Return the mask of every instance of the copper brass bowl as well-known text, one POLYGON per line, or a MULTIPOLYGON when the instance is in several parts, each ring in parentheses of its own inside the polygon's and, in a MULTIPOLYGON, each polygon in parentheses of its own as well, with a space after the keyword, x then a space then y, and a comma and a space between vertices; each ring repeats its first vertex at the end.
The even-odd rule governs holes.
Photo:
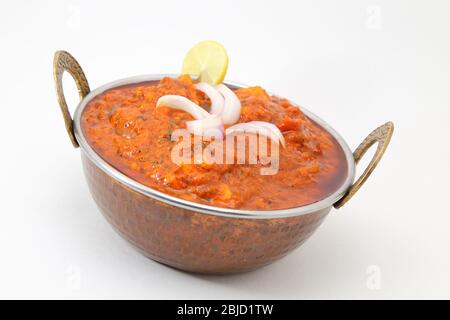
MULTIPOLYGON (((108 89, 126 84, 148 81, 157 81, 166 75, 152 75, 128 78, 107 84, 91 92, 84 74, 76 60, 68 52, 60 51, 55 54, 54 73, 59 104, 63 113, 67 131, 75 148, 80 146, 83 166, 89 187, 94 199, 104 216, 117 231, 145 255, 164 264, 187 271, 201 273, 222 274, 248 271, 268 264, 284 256, 307 240, 327 215, 333 206, 338 209, 355 194, 377 165, 388 145, 393 132, 393 124, 389 122, 373 131, 353 153, 339 134, 322 120, 304 108, 301 109, 305 114, 335 137, 345 153, 347 162, 347 178, 341 187, 329 196, 313 204, 289 209, 265 211, 239 210, 209 206, 180 199, 149 188, 124 175, 106 162, 90 147, 83 135, 80 124, 81 115, 88 102, 97 95, 108 89), (72 121, 63 93, 62 76, 65 70, 74 77, 81 99, 72 121), (375 143, 379 145, 372 160, 361 176, 354 182, 355 166, 367 150, 375 143)), ((234 83, 226 83, 232 87, 244 87, 234 83)))

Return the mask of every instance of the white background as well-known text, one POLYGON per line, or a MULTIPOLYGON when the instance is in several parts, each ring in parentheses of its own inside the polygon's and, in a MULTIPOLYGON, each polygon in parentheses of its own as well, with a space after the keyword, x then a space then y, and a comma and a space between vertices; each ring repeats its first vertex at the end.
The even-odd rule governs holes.
MULTIPOLYGON (((351 1, 130 1, 28 1, 2 1, 0 5, 0 156, 0 298, 297 298, 450 298, 450 167, 450 44, 450 1, 355 0, 351 1), (168 268, 141 256, 114 232, 99 213, 90 195, 82 173, 79 152, 71 147, 56 100, 52 75, 53 51, 64 49, 72 53, 82 65, 93 89, 107 82, 132 75, 179 71, 184 54, 194 43, 205 39, 216 39, 227 47, 230 58, 228 79, 261 86, 300 103, 325 119, 338 130, 353 149, 373 129, 388 120, 395 121, 396 130, 392 143, 381 163, 363 188, 343 209, 332 211, 326 221, 306 244, 282 260, 255 272, 223 277, 191 275, 168 268)), ((77 101, 73 81, 66 81, 66 89, 73 110, 77 101)))

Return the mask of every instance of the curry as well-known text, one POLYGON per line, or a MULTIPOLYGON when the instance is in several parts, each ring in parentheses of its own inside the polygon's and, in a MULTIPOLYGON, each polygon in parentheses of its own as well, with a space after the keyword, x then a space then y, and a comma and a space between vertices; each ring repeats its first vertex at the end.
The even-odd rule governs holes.
POLYGON ((146 82, 113 88, 98 95, 89 102, 82 114, 81 123, 82 129, 89 144, 108 163, 129 177, 149 187, 173 196, 199 203, 220 207, 253 210, 272 210, 303 206, 316 202, 333 193, 343 184, 348 172, 345 155, 338 142, 325 130, 310 119, 296 106, 285 99, 270 95, 261 87, 242 88, 234 91, 242 106, 238 124, 254 121, 264 121, 274 124, 281 132, 285 140, 285 146, 279 149, 279 167, 277 173, 270 175, 260 175, 260 169, 265 164, 237 163, 208 163, 178 164, 171 160, 171 151, 178 142, 171 139, 171 134, 174 130, 185 128, 187 122, 194 119, 189 113, 164 107, 156 108, 157 100, 164 95, 177 95, 185 97, 207 110, 210 103, 209 98, 202 92, 195 88, 195 83, 188 75, 177 78, 166 77, 156 83, 146 82))

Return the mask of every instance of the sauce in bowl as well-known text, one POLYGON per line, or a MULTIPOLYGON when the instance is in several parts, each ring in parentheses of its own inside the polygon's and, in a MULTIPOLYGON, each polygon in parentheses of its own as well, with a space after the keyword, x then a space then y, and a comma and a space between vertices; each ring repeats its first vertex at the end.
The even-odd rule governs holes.
MULTIPOLYGON (((234 90, 242 105, 239 122, 264 121, 275 124, 281 130, 286 142, 285 148, 280 146, 278 168, 277 173, 270 175, 261 175, 261 168, 268 166, 258 161, 256 164, 245 163, 213 164, 203 162, 191 164, 176 164, 171 157, 172 150, 178 142, 171 139, 172 132, 176 129, 184 129, 186 121, 193 120, 190 114, 164 107, 156 108, 156 102, 163 95, 182 95, 208 110, 209 100, 202 92, 195 89, 193 81, 188 76, 182 76, 177 79, 167 77, 157 82, 147 82, 113 88, 102 93, 92 99, 83 111, 81 122, 83 132, 89 144, 108 163, 129 177, 151 188, 186 200, 220 207, 253 210, 272 210, 303 206, 321 200, 335 191, 344 183, 348 170, 344 153, 338 142, 329 133, 303 114, 299 108, 291 104, 288 100, 267 94, 260 86, 234 90)), ((250 139, 251 134, 246 134, 246 140, 250 139)))

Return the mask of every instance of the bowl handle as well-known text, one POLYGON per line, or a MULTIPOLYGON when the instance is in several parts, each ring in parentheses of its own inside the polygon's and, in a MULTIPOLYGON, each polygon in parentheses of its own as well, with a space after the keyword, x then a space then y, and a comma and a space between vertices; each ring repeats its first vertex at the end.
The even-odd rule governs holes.
POLYGON ((364 155, 370 148, 370 147, 376 143, 378 143, 377 149, 371 161, 365 170, 357 180, 348 190, 344 197, 335 203, 334 206, 337 209, 341 207, 352 198, 355 193, 359 190, 376 167, 383 155, 388 146, 392 136, 394 129, 394 125, 392 122, 388 122, 383 125, 379 127, 369 134, 353 153, 354 158, 356 165, 364 155))
POLYGON ((72 117, 69 111, 64 95, 62 80, 64 71, 66 71, 72 76, 76 83, 81 101, 90 91, 89 84, 83 71, 79 64, 72 55, 65 51, 57 51, 54 56, 53 72, 58 102, 64 119, 66 130, 72 143, 75 148, 79 146, 74 134, 72 117))

